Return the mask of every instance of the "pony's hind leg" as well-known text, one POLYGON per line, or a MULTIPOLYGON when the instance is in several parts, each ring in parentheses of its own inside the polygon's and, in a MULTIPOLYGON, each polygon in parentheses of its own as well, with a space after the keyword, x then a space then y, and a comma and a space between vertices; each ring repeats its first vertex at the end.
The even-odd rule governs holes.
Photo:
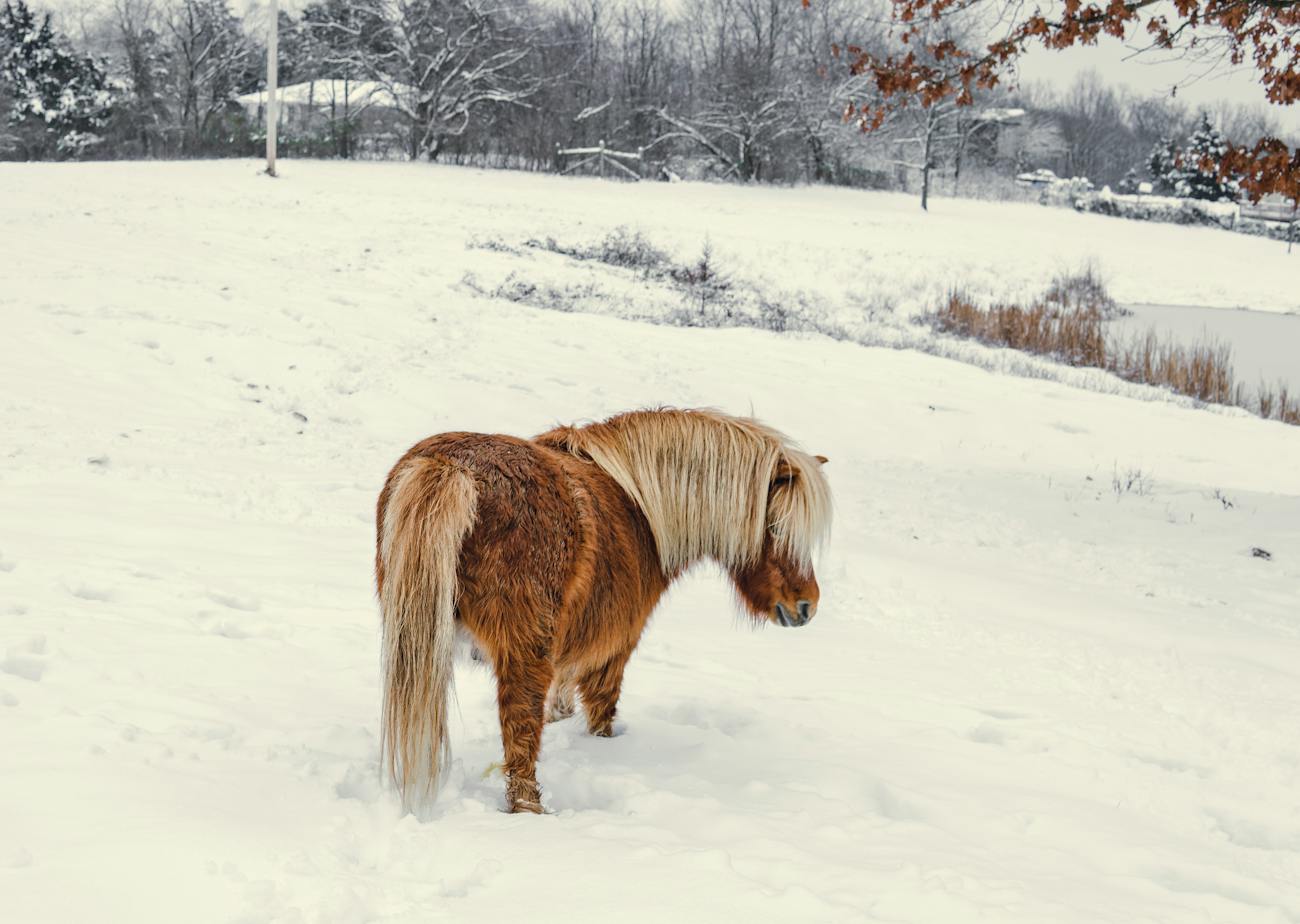
POLYGON ((515 657, 508 660, 498 659, 496 667, 499 715, 502 735, 506 778, 507 811, 542 813, 541 794, 536 779, 536 763, 539 755, 547 691, 552 678, 552 667, 544 660, 533 661, 515 657))
POLYGON ((576 708, 576 678, 572 671, 561 669, 556 671, 547 699, 547 723, 563 720, 572 716, 576 708))
POLYGON ((612 737, 614 720, 626 664, 631 654, 631 650, 617 654, 600 666, 580 675, 578 685, 586 715, 590 734, 601 737, 612 737))

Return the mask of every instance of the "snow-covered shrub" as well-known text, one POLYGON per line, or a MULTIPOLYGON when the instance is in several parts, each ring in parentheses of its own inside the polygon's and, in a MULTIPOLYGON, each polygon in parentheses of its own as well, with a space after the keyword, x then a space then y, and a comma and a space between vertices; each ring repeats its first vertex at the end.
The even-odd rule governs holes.
POLYGON ((639 232, 620 226, 607 234, 598 241, 587 245, 562 245, 550 236, 542 240, 531 239, 525 242, 527 246, 583 260, 593 260, 613 266, 639 270, 647 274, 669 272, 670 256, 654 245, 639 232))
POLYGON ((632 231, 621 225, 601 240, 596 247, 596 258, 606 264, 647 271, 659 269, 669 261, 668 254, 654 245, 639 231, 632 231))
POLYGON ((1234 230, 1243 233, 1264 237, 1280 241, 1300 241, 1300 225, 1292 229, 1290 223, 1268 221, 1250 218, 1239 218, 1234 226, 1234 230))
POLYGON ((7 0, 0 10, 0 105, 7 109, 3 114, 8 130, 8 146, 22 157, 45 157, 52 153, 67 157, 82 156, 101 141, 101 133, 110 118, 115 90, 101 65, 91 58, 74 56, 64 39, 53 31, 49 14, 39 17, 21 0, 7 0))
POLYGON ((1115 318, 1128 313, 1120 307, 1110 294, 1100 269, 1095 262, 1089 261, 1075 271, 1057 274, 1044 294, 1044 299, 1048 304, 1060 306, 1068 310, 1080 309, 1093 312, 1103 319, 1115 318))
POLYGON ((1059 178, 1049 170, 1039 170, 1029 174, 1022 174, 1017 177, 1017 182, 1039 190, 1038 202, 1045 205, 1076 206, 1080 198, 1084 197, 1093 192, 1096 186, 1086 177, 1059 178))
POLYGON ((1238 209, 1234 202, 1216 202, 1168 196, 1117 195, 1104 188, 1100 193, 1079 197, 1074 204, 1077 210, 1130 219, 1189 225, 1203 225, 1227 228, 1234 228, 1238 209))

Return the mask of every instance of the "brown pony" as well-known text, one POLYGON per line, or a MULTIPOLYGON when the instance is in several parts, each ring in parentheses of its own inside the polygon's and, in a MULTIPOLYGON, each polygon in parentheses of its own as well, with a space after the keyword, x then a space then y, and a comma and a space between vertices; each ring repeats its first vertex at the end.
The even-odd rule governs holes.
POLYGON ((592 735, 610 736, 624 670, 655 605, 672 581, 700 559, 713 559, 727 571, 746 608, 757 619, 798 627, 812 620, 820 597, 810 558, 829 527, 832 505, 821 462, 759 422, 713 411, 664 409, 626 413, 583 427, 559 427, 528 441, 509 436, 458 432, 435 435, 412 447, 391 470, 378 500, 376 573, 383 626, 383 748, 386 765, 408 810, 419 811, 431 801, 448 756, 447 713, 457 632, 466 632, 496 674, 509 811, 541 812, 541 796, 535 775, 543 724, 572 714, 578 694, 592 735))

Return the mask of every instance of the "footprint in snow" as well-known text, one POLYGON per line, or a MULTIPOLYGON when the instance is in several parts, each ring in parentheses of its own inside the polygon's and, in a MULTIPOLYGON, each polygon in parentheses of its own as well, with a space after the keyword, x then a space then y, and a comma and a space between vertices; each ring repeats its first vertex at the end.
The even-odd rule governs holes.
POLYGON ((258 598, 251 596, 243 596, 235 594, 211 591, 207 595, 210 600, 224 607, 245 612, 255 612, 261 610, 261 604, 258 598))
POLYGON ((382 776, 374 762, 362 765, 353 764, 348 766, 342 778, 335 786, 335 794, 339 799, 354 800, 369 804, 376 803, 383 795, 382 776))
POLYGON ((74 596, 83 600, 98 602, 113 602, 117 597, 111 589, 82 583, 70 588, 69 592, 74 596))
POLYGON ((661 711, 661 717, 673 724, 684 725, 707 731, 717 731, 729 737, 733 737, 753 725, 754 715, 753 711, 691 702, 686 702, 661 711))
MULTIPOLYGON (((42 679, 47 665, 44 659, 46 652, 46 640, 43 635, 33 637, 21 644, 8 649, 5 656, 0 662, 0 672, 33 682, 38 682, 42 679)), ((6 705, 17 705, 17 699, 13 698, 12 702, 1 700, 6 705)))
POLYGON ((994 719, 1003 720, 1016 720, 1030 718, 1027 714, 1006 710, 991 708, 981 708, 976 710, 981 713, 994 719))
POLYGON ((883 783, 877 781, 869 793, 869 804, 879 815, 894 821, 924 821, 926 817, 925 813, 917 806, 899 795, 883 783))
POLYGON ((0 663, 0 672, 33 682, 38 682, 42 679, 47 665, 42 660, 22 655, 7 655, 0 663))
POLYGON ((27 849, 19 847, 5 849, 0 855, 0 867, 13 869, 29 867, 33 862, 33 856, 27 849))
POLYGON ((466 897, 472 892, 489 883, 501 873, 503 866, 500 861, 491 858, 480 860, 469 874, 463 877, 455 877, 437 882, 439 890, 443 897, 454 898, 466 897))
POLYGON ((1236 845, 1252 849, 1293 853, 1300 853, 1300 835, 1292 831, 1275 827, 1260 821, 1233 816, 1213 810, 1206 810, 1206 814, 1213 823, 1215 830, 1236 845))
POLYGON ((970 731, 968 735, 969 740, 977 743, 1004 746, 1007 742, 1006 735, 997 728, 986 721, 970 731))
POLYGON ((233 640, 241 640, 259 638, 268 638, 275 639, 284 637, 282 632, 257 621, 255 617, 240 615, 226 611, 198 610, 195 615, 196 626, 204 633, 233 640))

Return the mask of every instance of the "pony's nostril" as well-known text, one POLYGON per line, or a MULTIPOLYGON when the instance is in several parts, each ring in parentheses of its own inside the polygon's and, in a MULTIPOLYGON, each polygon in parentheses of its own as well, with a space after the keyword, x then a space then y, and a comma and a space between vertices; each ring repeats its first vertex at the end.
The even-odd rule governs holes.
POLYGON ((811 618, 811 605, 809 601, 805 600, 800 600, 797 605, 800 623, 805 625, 811 618))
POLYGON ((782 603, 778 602, 775 605, 778 621, 784 628, 796 624, 795 620, 782 603))

